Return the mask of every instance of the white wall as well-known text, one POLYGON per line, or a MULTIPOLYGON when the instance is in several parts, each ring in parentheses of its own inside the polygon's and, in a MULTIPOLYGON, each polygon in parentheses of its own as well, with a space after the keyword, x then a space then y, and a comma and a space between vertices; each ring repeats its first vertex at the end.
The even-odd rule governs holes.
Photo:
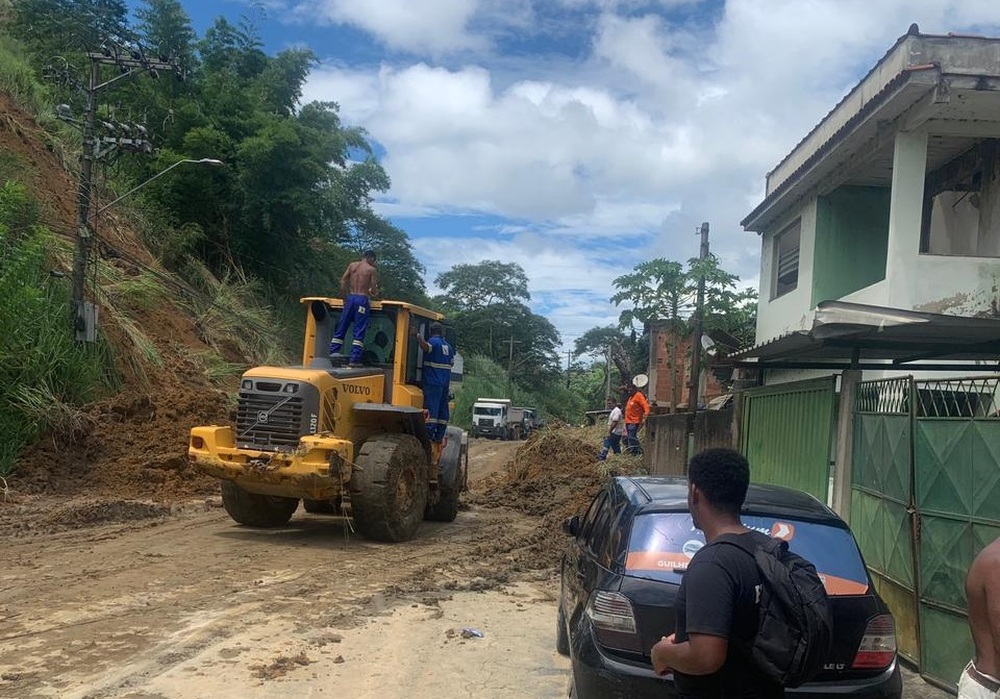
MULTIPOLYGON (((900 132, 895 141, 886 273, 885 279, 843 297, 842 301, 935 313, 969 316, 1000 313, 1000 258, 920 254, 920 240, 928 135, 924 132, 900 132)), ((816 233, 817 202, 814 196, 795 214, 783 220, 762 237, 761 274, 756 341, 759 345, 793 331, 810 329, 813 321, 812 294, 812 271, 816 233), (771 300, 774 235, 794 221, 796 216, 801 216, 800 268, 797 289, 778 298, 771 300)), ((984 185, 981 201, 984 215, 992 221, 991 229, 1000 225, 1000 180, 990 178, 984 185)), ((954 376, 953 372, 920 372, 918 362, 902 371, 865 371, 863 379, 867 380, 912 374, 918 378, 954 376)), ((781 383, 829 375, 830 371, 818 370, 769 371, 765 383, 781 383)))
POLYGON ((811 306, 813 272, 812 267, 815 245, 817 206, 814 196, 797 212, 780 221, 773 229, 762 236, 761 268, 756 336, 756 343, 760 344, 794 331, 811 328, 812 319, 811 306), (801 218, 799 265, 799 275, 796 289, 772 300, 774 253, 774 236, 796 220, 797 216, 801 218))
MULTIPOLYGON (((920 237, 928 135, 924 133, 897 133, 895 144, 887 271, 889 286, 888 306, 896 308, 954 315, 975 315, 992 311, 1000 302, 1000 258, 920 254, 920 237)), ((992 198, 991 192, 986 190, 982 199, 989 202, 992 198)))

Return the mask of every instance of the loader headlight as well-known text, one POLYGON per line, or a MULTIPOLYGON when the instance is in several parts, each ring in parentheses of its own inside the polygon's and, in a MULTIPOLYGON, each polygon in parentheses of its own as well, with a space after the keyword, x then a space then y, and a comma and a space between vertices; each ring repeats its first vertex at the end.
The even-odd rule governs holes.
POLYGON ((283 393, 296 393, 299 389, 299 385, 294 383, 288 383, 283 388, 283 393))
POLYGON ((251 390, 253 387, 253 383, 250 379, 246 379, 241 382, 241 390, 251 390))

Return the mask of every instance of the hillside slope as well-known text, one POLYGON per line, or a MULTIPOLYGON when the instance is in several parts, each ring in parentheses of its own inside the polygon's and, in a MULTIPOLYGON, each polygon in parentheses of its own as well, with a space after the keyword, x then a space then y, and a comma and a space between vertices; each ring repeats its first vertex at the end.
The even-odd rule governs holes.
MULTIPOLYGON (((124 360, 134 339, 120 323, 120 317, 102 307, 101 328, 115 352, 124 386, 120 392, 85 408, 79 418, 80 429, 73 434, 50 434, 24 452, 9 486, 12 493, 70 493, 83 492, 163 499, 201 492, 215 492, 216 483, 189 470, 185 453, 188 429, 193 425, 228 422, 228 400, 225 392, 211 383, 197 357, 212 349, 199 331, 197 321, 180 298, 171 299, 169 295, 130 318, 155 349, 155 358, 138 365, 124 360)), ((76 179, 62 164, 43 129, 5 95, 0 94, 0 152, 7 161, 16 161, 17 177, 38 202, 43 223, 66 244, 64 249, 53 252, 53 268, 67 274, 76 216, 76 179)), ((145 268, 163 271, 135 233, 118 216, 103 217, 99 234, 107 243, 101 246, 102 263, 114 266, 122 279, 139 279, 145 268)), ((227 361, 242 362, 231 346, 224 349, 227 361)))

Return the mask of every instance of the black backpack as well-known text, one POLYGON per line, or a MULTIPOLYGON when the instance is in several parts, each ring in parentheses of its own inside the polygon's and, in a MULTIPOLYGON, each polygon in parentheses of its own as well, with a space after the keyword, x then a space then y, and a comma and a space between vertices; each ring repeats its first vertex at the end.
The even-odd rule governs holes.
POLYGON ((795 688, 807 682, 820 672, 827 661, 832 645, 832 616, 825 588, 812 563, 788 550, 787 542, 773 537, 763 544, 753 543, 738 535, 724 535, 716 540, 733 545, 754 557, 762 582, 759 603, 759 623, 757 633, 745 650, 755 665, 769 677, 784 687, 795 688))

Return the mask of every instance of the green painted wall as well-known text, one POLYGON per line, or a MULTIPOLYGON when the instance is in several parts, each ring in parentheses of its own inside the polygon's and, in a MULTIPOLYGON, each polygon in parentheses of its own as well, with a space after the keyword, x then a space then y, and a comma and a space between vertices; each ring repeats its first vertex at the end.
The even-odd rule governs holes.
POLYGON ((816 235, 813 268, 812 307, 825 300, 835 300, 884 279, 886 268, 890 198, 890 190, 886 188, 851 186, 842 186, 829 195, 818 198, 816 235))

